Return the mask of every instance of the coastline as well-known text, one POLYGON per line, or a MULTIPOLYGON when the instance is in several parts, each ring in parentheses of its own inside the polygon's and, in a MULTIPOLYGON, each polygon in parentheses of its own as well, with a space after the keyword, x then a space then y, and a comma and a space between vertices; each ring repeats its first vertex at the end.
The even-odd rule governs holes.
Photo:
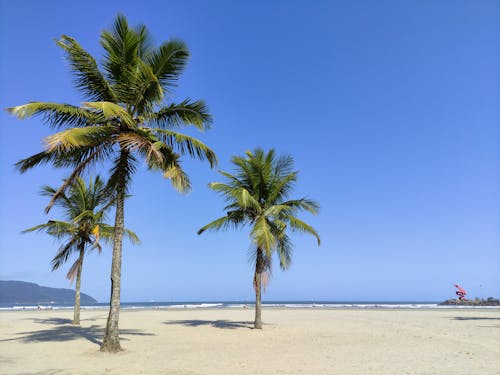
MULTIPOLYGON (((500 310, 500 306, 496 305, 470 305, 417 302, 413 303, 367 302, 358 303, 354 302, 350 303, 346 302, 319 302, 315 303, 297 302, 265 302, 261 305, 267 309, 312 309, 325 310, 346 309, 357 310, 361 309, 382 310, 400 309, 405 310, 445 310, 449 309, 456 310, 465 310, 469 309, 478 310, 482 309, 491 310, 500 310)), ((134 303, 126 302, 121 303, 121 310, 175 310, 198 309, 253 309, 255 305, 251 302, 241 302, 159 302, 149 303, 138 302, 134 303)), ((5 311, 59 310, 72 310, 74 306, 69 304, 63 305, 22 305, 4 304, 0 306, 0 312, 5 311)), ((91 305, 82 305, 81 310, 109 310, 109 304, 105 303, 98 303, 91 305)))
POLYGON ((373 374, 497 374, 500 367, 500 310, 486 309, 346 309, 264 307, 263 314, 264 327, 262 331, 252 329, 253 308, 210 308, 128 309, 122 311, 120 317, 122 345, 126 351, 114 355, 98 352, 107 316, 106 308, 82 310, 82 326, 76 327, 71 325, 72 310, 0 311, 0 355, 2 359, 2 374, 63 374, 107 373, 114 374, 217 374, 226 373, 249 374, 296 374, 300 373, 373 374))

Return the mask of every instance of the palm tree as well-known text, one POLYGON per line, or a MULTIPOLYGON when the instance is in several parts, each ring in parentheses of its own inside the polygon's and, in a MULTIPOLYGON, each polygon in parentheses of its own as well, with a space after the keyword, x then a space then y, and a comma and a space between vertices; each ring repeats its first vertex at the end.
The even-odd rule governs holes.
POLYGON ((293 159, 289 156, 276 157, 273 148, 267 153, 260 149, 256 149, 253 153, 248 151, 245 157, 234 156, 232 161, 236 168, 236 173, 232 174, 221 171, 222 175, 228 179, 228 183, 214 182, 210 184, 210 188, 221 194, 227 202, 225 209, 226 214, 203 227, 198 231, 198 235, 207 230, 216 230, 249 225, 252 243, 255 248, 252 257, 255 265, 254 286, 256 297, 255 319, 254 328, 262 330, 261 309, 261 288, 266 285, 272 270, 272 254, 275 250, 279 257, 281 269, 285 270, 291 265, 291 258, 292 244, 286 230, 309 233, 315 236, 319 246, 320 240, 318 233, 310 226, 296 217, 297 211, 306 210, 315 215, 319 207, 317 203, 305 198, 290 200, 288 198, 297 179, 298 172, 293 170, 293 159))
POLYGON ((116 209, 111 279, 111 292, 110 309, 101 351, 115 352, 121 350, 118 326, 119 320, 122 242, 124 223, 124 199, 140 159, 145 159, 148 169, 160 171, 164 177, 169 179, 177 190, 184 192, 190 190, 190 181, 180 164, 180 156, 185 155, 208 161, 212 168, 217 162, 215 153, 201 141, 176 131, 180 126, 191 125, 202 131, 210 129, 211 117, 204 102, 188 99, 175 103, 169 100, 180 75, 187 63, 189 52, 184 42, 172 39, 163 43, 158 47, 153 47, 150 35, 145 26, 130 28, 124 16, 118 15, 111 30, 102 32, 100 42, 105 51, 102 70, 92 56, 85 51, 75 39, 63 35, 57 43, 65 52, 75 77, 75 86, 92 101, 78 106, 47 102, 34 102, 8 109, 20 119, 38 115, 51 127, 65 129, 45 138, 45 150, 21 161, 17 165, 21 172, 41 164, 50 163, 56 167, 69 167, 73 170, 64 184, 57 190, 48 206, 47 211, 72 181, 90 166, 98 162, 111 161, 112 165, 107 189, 116 193, 115 205, 116 209))
MULTIPOLYGON (((81 277, 85 252, 94 249, 101 251, 100 239, 111 242, 114 232, 114 228, 104 222, 106 212, 114 201, 109 199, 109 195, 105 188, 104 182, 98 176, 86 185, 83 179, 79 177, 69 186, 68 194, 61 193, 55 203, 62 208, 66 221, 49 220, 47 223, 38 225, 23 231, 23 233, 38 231, 43 231, 59 239, 65 239, 52 261, 52 271, 58 269, 62 264, 66 263, 72 254, 77 253, 78 257, 69 270, 66 277, 71 281, 76 280, 74 314, 73 324, 80 325, 80 299, 81 277)), ((56 191, 53 187, 43 186, 42 195, 53 197, 56 191)), ((139 239, 134 232, 124 228, 125 233, 133 243, 139 243, 139 239)))

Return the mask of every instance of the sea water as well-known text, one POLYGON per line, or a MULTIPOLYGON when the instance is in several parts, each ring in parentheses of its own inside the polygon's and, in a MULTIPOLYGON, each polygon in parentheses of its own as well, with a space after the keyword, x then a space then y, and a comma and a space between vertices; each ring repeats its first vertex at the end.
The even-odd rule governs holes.
MULTIPOLYGON (((320 301, 316 302, 310 301, 262 301, 263 307, 275 308, 334 309, 496 309, 500 308, 497 306, 470 306, 440 305, 436 302, 405 302, 383 301, 378 302, 370 301, 320 301)), ((218 309, 231 308, 242 309, 255 307, 253 301, 189 301, 185 302, 121 302, 121 309, 184 309, 213 308, 218 309)), ((58 304, 52 303, 50 304, 31 305, 15 304, 0 304, 0 310, 48 310, 73 309, 73 304, 58 304)), ((109 303, 95 303, 80 306, 82 310, 101 309, 108 309, 109 303)))

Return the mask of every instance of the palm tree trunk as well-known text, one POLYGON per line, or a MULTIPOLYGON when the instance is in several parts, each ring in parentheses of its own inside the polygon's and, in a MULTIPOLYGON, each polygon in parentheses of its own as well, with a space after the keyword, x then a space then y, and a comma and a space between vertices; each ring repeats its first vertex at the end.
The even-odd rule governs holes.
MULTIPOLYGON (((106 329, 102 344, 99 351, 110 352, 117 352, 122 350, 119 337, 119 324, 120 296, 121 268, 122 258, 122 244, 124 224, 124 215, 125 181, 120 181, 118 185, 116 195, 116 209, 114 237, 112 261, 111 274, 111 288, 110 309, 107 321, 106 329)), ((125 157, 123 151, 121 157, 125 157)))
POLYGON ((254 286, 256 295, 255 314, 254 329, 262 329, 261 308, 261 293, 262 275, 264 268, 264 263, 263 252, 261 248, 257 248, 257 252, 256 267, 254 278, 254 286))
POLYGON ((79 246, 79 251, 80 253, 78 261, 79 263, 79 267, 77 273, 75 292, 74 318, 72 324, 76 325, 80 325, 80 299, 81 277, 83 265, 84 253, 84 248, 85 244, 81 243, 79 246))

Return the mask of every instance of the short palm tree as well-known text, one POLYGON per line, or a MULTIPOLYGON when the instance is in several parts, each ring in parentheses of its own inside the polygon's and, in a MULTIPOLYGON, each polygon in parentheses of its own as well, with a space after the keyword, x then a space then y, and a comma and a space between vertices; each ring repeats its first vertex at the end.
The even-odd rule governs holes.
POLYGON ((65 129, 45 138, 45 150, 21 161, 17 164, 21 172, 41 164, 50 163, 56 167, 70 167, 72 171, 64 184, 57 190, 48 206, 47 211, 57 198, 78 175, 97 162, 108 161, 112 163, 108 185, 108 189, 116 193, 115 205, 116 209, 111 279, 111 294, 110 309, 101 351, 115 352, 121 350, 118 325, 119 321, 122 241, 124 224, 124 198, 140 160, 145 160, 148 169, 161 172, 180 192, 189 190, 190 182, 180 163, 180 156, 185 155, 208 161, 212 167, 216 164, 216 154, 200 140, 175 131, 181 126, 192 125, 202 131, 210 128, 211 117, 204 102, 187 99, 176 103, 171 101, 171 96, 180 75, 187 64, 189 53, 186 45, 180 40, 170 40, 157 47, 152 46, 150 34, 145 26, 130 28, 124 16, 118 15, 111 30, 102 31, 100 42, 105 51, 104 61, 101 69, 92 56, 85 51, 75 39, 63 35, 57 43, 65 51, 75 78, 75 84, 91 101, 78 106, 48 102, 34 102, 8 109, 20 119, 40 115, 43 121, 55 129, 65 129))
POLYGON ((254 328, 262 329, 261 308, 261 287, 266 284, 272 268, 272 254, 275 250, 279 257, 281 269, 285 270, 290 266, 292 246, 287 230, 309 233, 315 236, 319 245, 321 240, 318 234, 312 227, 295 216, 299 211, 306 210, 313 214, 317 214, 318 204, 311 200, 304 198, 292 200, 288 198, 297 179, 298 172, 293 170, 293 159, 288 156, 277 157, 272 149, 267 153, 257 148, 254 152, 247 152, 245 157, 234 156, 232 161, 236 168, 236 174, 219 172, 229 180, 225 183, 215 182, 209 184, 210 188, 221 194, 228 204, 225 208, 226 214, 203 227, 198 231, 198 235, 207 230, 217 230, 248 225, 250 229, 250 236, 255 250, 252 257, 255 264, 254 285, 256 296, 256 303, 254 328))
MULTIPOLYGON (((111 241, 114 234, 114 228, 104 222, 106 218, 106 212, 113 202, 105 188, 104 182, 98 176, 86 185, 83 179, 79 177, 69 186, 68 193, 61 193, 55 203, 63 210, 66 221, 49 220, 47 223, 38 225, 23 231, 23 233, 38 231, 42 231, 63 241, 56 255, 52 260, 52 271, 56 270, 63 264, 68 261, 72 254, 76 253, 78 257, 67 273, 67 278, 72 281, 76 278, 74 313, 73 324, 80 325, 80 298, 81 278, 84 256, 89 250, 96 249, 101 252, 100 240, 111 241)), ((53 197, 56 191, 53 187, 43 186, 42 195, 53 197)), ((139 239, 131 230, 124 229, 125 233, 133 243, 138 243, 139 239)))

